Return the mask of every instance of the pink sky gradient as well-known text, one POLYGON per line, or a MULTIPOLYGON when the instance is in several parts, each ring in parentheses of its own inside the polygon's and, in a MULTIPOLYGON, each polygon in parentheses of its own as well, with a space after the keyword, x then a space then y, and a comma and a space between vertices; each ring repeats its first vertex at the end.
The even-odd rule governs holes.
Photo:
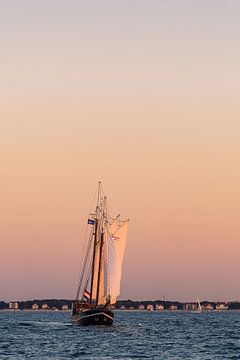
POLYGON ((182 300, 208 299, 213 300, 240 300, 239 272, 240 232, 240 119, 240 49, 238 45, 240 32, 240 3, 236 1, 131 1, 112 2, 105 0, 100 5, 95 1, 84 2, 56 0, 36 2, 11 0, 1 12, 0 125, 0 300, 43 298, 74 298, 77 284, 85 223, 98 180, 102 181, 112 211, 130 219, 128 240, 123 273, 121 298, 144 299, 157 299, 162 298, 182 300))

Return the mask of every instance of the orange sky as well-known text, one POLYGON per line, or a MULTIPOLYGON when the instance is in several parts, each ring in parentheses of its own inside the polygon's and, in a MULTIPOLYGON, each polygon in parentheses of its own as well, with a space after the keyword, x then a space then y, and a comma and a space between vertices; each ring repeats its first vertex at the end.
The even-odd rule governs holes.
POLYGON ((240 93, 239 2, 218 0, 206 1, 144 1, 98 2, 58 1, 27 2, 12 0, 1 13, 0 122, 0 169, 1 175, 0 200, 0 299, 12 300, 16 299, 64 297, 73 298, 76 289, 81 255, 82 235, 87 215, 98 180, 102 181, 114 214, 120 212, 124 218, 130 217, 129 234, 124 265, 121 298, 146 299, 163 298, 185 300, 205 299, 214 300, 240 300, 239 273, 240 228, 238 216, 240 211, 240 144, 239 97, 240 93))

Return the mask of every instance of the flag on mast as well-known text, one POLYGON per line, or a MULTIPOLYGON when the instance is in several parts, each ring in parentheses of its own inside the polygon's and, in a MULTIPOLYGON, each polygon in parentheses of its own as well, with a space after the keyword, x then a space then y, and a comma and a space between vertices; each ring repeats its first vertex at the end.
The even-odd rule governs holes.
POLYGON ((89 291, 85 289, 83 295, 83 297, 85 301, 89 301, 90 299, 90 292, 89 291))

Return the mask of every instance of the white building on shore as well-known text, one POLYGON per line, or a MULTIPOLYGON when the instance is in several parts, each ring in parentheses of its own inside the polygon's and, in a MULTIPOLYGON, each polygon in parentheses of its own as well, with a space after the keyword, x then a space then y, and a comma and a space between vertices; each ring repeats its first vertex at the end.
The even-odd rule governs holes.
POLYGON ((221 311, 230 309, 229 308, 229 306, 228 305, 224 303, 221 303, 216 305, 216 310, 221 311))
POLYGON ((14 310, 18 310, 19 308, 18 302, 9 302, 9 309, 14 310))
POLYGON ((208 303, 208 304, 202 306, 203 309, 209 311, 210 311, 214 310, 214 306, 212 304, 208 303))
POLYGON ((48 310, 49 308, 49 306, 45 303, 43 304, 42 305, 42 310, 48 310))

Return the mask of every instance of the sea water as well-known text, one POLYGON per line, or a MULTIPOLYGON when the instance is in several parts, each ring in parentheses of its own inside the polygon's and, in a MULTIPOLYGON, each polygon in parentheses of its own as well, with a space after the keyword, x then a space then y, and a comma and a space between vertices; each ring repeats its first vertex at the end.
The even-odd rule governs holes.
POLYGON ((205 312, 201 313, 181 312, 116 311, 114 325, 110 327, 84 327, 72 325, 70 321, 70 312, 56 311, 0 311, 0 359, 57 359, 165 359, 183 360, 192 359, 240 359, 240 312, 205 312))

